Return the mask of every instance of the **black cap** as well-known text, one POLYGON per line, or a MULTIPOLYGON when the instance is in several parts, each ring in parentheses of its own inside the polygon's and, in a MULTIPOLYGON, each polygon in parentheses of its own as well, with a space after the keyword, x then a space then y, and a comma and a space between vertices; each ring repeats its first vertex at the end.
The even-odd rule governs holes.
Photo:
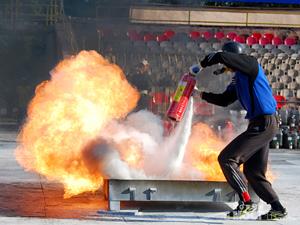
POLYGON ((229 41, 225 43, 224 42, 222 49, 222 51, 227 52, 229 52, 241 54, 244 52, 243 47, 240 43, 233 41, 229 41))

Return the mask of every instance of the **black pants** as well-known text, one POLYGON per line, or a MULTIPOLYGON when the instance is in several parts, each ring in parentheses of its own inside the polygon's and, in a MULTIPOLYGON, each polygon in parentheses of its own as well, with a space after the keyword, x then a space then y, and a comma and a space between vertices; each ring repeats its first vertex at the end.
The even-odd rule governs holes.
POLYGON ((277 120, 275 115, 264 115, 250 120, 247 130, 241 134, 230 143, 225 148, 220 154, 218 158, 221 167, 228 182, 235 191, 240 194, 248 190, 246 178, 253 189, 260 198, 268 204, 277 201, 278 197, 272 187, 270 182, 266 178, 265 174, 267 170, 268 157, 269 153, 269 143, 275 135, 277 131, 277 120), (244 173, 241 172, 239 166, 244 163, 244 173))

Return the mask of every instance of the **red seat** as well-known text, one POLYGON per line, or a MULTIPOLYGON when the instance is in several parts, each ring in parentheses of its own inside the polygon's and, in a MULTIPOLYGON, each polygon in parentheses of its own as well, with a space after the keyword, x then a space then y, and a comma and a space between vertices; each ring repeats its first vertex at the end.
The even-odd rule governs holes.
POLYGON ((127 32, 127 36, 130 38, 134 35, 138 33, 137 31, 133 29, 129 29, 127 32))
POLYGON ((277 47, 279 45, 283 44, 283 42, 282 38, 278 37, 274 37, 272 40, 272 44, 276 46, 277 47))
POLYGON ((257 44, 257 39, 256 38, 251 36, 252 37, 247 37, 246 41, 246 45, 247 44, 251 46, 254 44, 257 44))
POLYGON ((210 116, 211 114, 209 110, 208 103, 205 101, 201 101, 203 102, 195 102, 194 105, 194 114, 197 115, 208 115, 210 116))
POLYGON ((216 32, 214 35, 215 38, 219 38, 218 39, 220 42, 222 38, 226 36, 225 35, 223 32, 216 32))
POLYGON ((194 41, 197 37, 198 37, 202 36, 200 34, 200 32, 195 31, 191 31, 190 33, 190 37, 192 37, 194 41))
POLYGON ((113 32, 115 37, 118 38, 126 38, 127 37, 127 33, 123 30, 115 29, 117 30, 113 30, 115 31, 113 32))
POLYGON ((258 44, 259 39, 262 37, 262 34, 258 33, 253 33, 251 36, 256 38, 258 44))
POLYGON ((154 35, 149 33, 150 34, 145 34, 144 37, 144 42, 153 41, 155 41, 155 36, 154 35))
POLYGON ((172 102, 174 97, 175 93, 172 93, 170 96, 170 104, 172 102))
POLYGON ((259 44, 263 45, 261 46, 267 46, 265 45, 270 44, 270 39, 266 37, 261 37, 259 40, 259 44))
POLYGON ((153 95, 153 103, 157 105, 157 104, 161 104, 168 103, 168 95, 164 92, 155 92, 153 95))
POLYGON ((289 47, 296 44, 296 42, 294 38, 290 38, 288 37, 284 40, 284 44, 289 46, 289 47))
POLYGON ((280 108, 285 105, 287 104, 283 102, 287 101, 286 100, 284 96, 278 95, 273 95, 274 99, 277 101, 277 105, 276 110, 278 109, 282 109, 280 108))
POLYGON ((232 39, 230 40, 234 40, 234 39, 237 35, 237 34, 233 32, 229 32, 231 33, 228 33, 226 37, 232 39))
POLYGON ((168 30, 164 32, 166 33, 165 34, 169 40, 170 37, 175 35, 175 32, 172 30, 168 30))
POLYGON ((264 33, 264 37, 269 39, 270 43, 272 43, 272 39, 275 37, 274 34, 270 33, 266 33, 265 35, 264 33))
POLYGON ((245 38, 242 36, 236 36, 233 40, 241 44, 244 44, 245 42, 245 38))
POLYGON ((206 38, 206 40, 207 40, 212 37, 213 37, 213 34, 210 32, 203 32, 201 36, 206 38))
POLYGON ((166 35, 164 34, 161 34, 157 35, 156 41, 159 43, 163 42, 164 41, 168 41, 168 39, 166 35))
POLYGON ((131 37, 131 41, 133 42, 138 41, 142 41, 143 39, 141 34, 137 33, 135 35, 134 33, 131 37))

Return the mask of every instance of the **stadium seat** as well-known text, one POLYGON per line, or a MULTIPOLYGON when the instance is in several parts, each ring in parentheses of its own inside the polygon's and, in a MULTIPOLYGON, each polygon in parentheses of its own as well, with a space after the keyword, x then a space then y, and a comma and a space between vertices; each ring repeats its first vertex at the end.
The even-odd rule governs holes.
POLYGON ((284 84, 281 82, 276 82, 272 83, 272 87, 271 85, 272 89, 280 90, 284 89, 284 84))
POLYGON ((287 38, 284 40, 284 44, 290 47, 293 45, 297 44, 296 43, 295 39, 291 38, 287 37, 289 38, 287 38))
POLYGON ((188 42, 186 45, 187 48, 192 50, 193 49, 198 49, 199 47, 197 43, 195 42, 188 42))
POLYGON ((221 37, 221 43, 223 44, 227 42, 227 41, 231 41, 231 39, 227 37, 223 37, 222 39, 221 37))
POLYGON ((169 40, 170 38, 170 37, 175 35, 175 32, 172 30, 167 30, 167 32, 166 30, 164 34, 166 35, 169 40))
POLYGON ((255 49, 251 48, 246 48, 244 51, 244 53, 250 55, 250 54, 255 52, 255 49))
POLYGON ((223 37, 225 37, 225 34, 222 32, 216 32, 214 35, 215 38, 218 38, 219 42, 220 42, 223 37))
POLYGON ((284 99, 289 99, 290 97, 294 97, 294 92, 292 90, 285 88, 281 90, 280 91, 280 95, 284 97, 286 98, 284 99))
POLYGON ((281 53, 283 53, 283 50, 279 49, 275 49, 277 48, 274 49, 270 52, 272 53, 276 56, 281 53))
POLYGON ((172 102, 175 95, 175 93, 172 93, 170 96, 170 104, 172 102))
POLYGON ((163 41, 160 43, 160 47, 163 49, 167 47, 173 47, 171 42, 167 41, 163 41))
POLYGON ((281 109, 282 105, 283 106, 287 104, 283 102, 286 101, 285 97, 280 95, 273 95, 274 99, 276 100, 277 104, 276 110, 281 109))
POLYGON ((108 41, 112 41, 110 40, 115 39, 115 35, 114 34, 110 29, 104 29, 101 33, 102 36, 104 40, 108 41))
POLYGON ((258 44, 259 39, 263 36, 259 33, 253 33, 251 36, 256 38, 258 44))
POLYGON ((296 44, 294 45, 292 45, 291 48, 292 49, 296 51, 300 50, 300 45, 296 44))
POLYGON ((252 44, 257 44, 258 43, 256 38, 251 36, 252 37, 247 37, 246 40, 246 44, 248 44, 250 46, 254 45, 252 44))
POLYGON ((237 42, 242 44, 246 42, 245 41, 244 37, 240 36, 236 36, 236 38, 235 36, 233 40, 237 42))
POLYGON ((293 49, 286 49, 284 52, 288 55, 290 56, 295 53, 297 52, 293 49))
POLYGON ((270 33, 266 33, 266 35, 265 33, 263 37, 266 38, 268 38, 270 43, 271 43, 273 38, 275 37, 274 34, 270 33))
POLYGON ((135 36, 138 32, 134 29, 129 29, 127 32, 127 35, 130 39, 134 34, 135 36))
POLYGON ((211 114, 209 110, 208 103, 205 101, 198 101, 200 102, 195 102, 194 105, 194 114, 197 115, 205 115, 210 116, 211 114))
POLYGON ((159 45, 157 41, 156 43, 156 40, 151 40, 153 41, 147 41, 146 44, 148 47, 158 46, 159 45))
POLYGON ((206 40, 207 40, 212 37, 213 37, 213 34, 210 32, 203 32, 201 36, 206 38, 206 40))
POLYGON ((203 50, 208 47, 211 47, 211 44, 206 42, 203 42, 199 44, 199 47, 203 50))
POLYGON ((153 95, 153 103, 155 104, 159 104, 168 103, 168 95, 164 92, 155 92, 153 95))
POLYGON ((205 37, 197 37, 193 40, 197 43, 202 43, 207 41, 205 37))
POLYGON ((295 82, 292 82, 287 84, 287 88, 291 90, 298 90, 300 86, 299 84, 295 82))
POLYGON ((276 48, 276 46, 272 44, 268 44, 264 46, 266 47, 265 48, 269 50, 271 53, 272 50, 276 48))
POLYGON ((186 47, 185 43, 181 42, 174 42, 173 45, 174 48, 179 49, 179 48, 186 47))
POLYGON ((272 44, 276 46, 277 47, 279 45, 283 44, 283 42, 282 38, 278 37, 274 37, 272 40, 272 44))
POLYGON ((141 34, 137 33, 136 34, 132 34, 130 39, 131 39, 132 42, 138 41, 142 41, 143 39, 141 34))
POLYGON ((243 44, 241 44, 244 50, 251 47, 250 46, 250 45, 245 43, 243 44))
MULTIPOLYGON (((284 75, 284 74, 283 70, 279 69, 273 69, 271 72, 273 73, 271 74, 277 77, 280 77, 284 75)), ((278 87, 277 89, 279 89, 278 87)))
POLYGON ((212 47, 215 48, 216 51, 218 51, 222 49, 223 44, 219 42, 217 43, 212 43, 212 47))
POLYGON ((277 48, 282 50, 284 52, 289 49, 289 46, 284 44, 279 44, 277 47, 277 48))
POLYGON ((283 63, 279 65, 279 70, 280 68, 283 72, 284 71, 285 74, 287 74, 287 72, 290 68, 290 65, 285 63, 283 63))
POLYGON ((168 39, 166 35, 164 34, 160 34, 158 35, 157 36, 156 41, 159 43, 166 41, 168 41, 168 39))
POLYGON ((253 46, 251 47, 257 51, 260 49, 264 48, 263 47, 262 45, 256 43, 252 45, 253 46))
POLYGON ((287 84, 292 82, 292 77, 291 77, 287 75, 284 75, 280 77, 280 81, 287 86, 287 84))
POLYGON ((270 44, 270 39, 266 37, 261 37, 259 40, 259 44, 263 45, 261 46, 267 46, 265 45, 270 44))
POLYGON ((226 37, 232 39, 230 40, 234 40, 234 38, 238 35, 236 33, 232 32, 228 33, 227 33, 226 37))
POLYGON ((287 73, 287 75, 291 76, 292 77, 297 77, 299 73, 298 71, 293 69, 289 69, 287 73))
POLYGON ((194 41, 197 37, 201 37, 200 33, 196 31, 191 31, 190 33, 190 37, 193 38, 194 41))
POLYGON ((275 83, 277 80, 276 76, 272 75, 266 75, 267 78, 270 85, 273 83, 275 83))
POLYGON ((144 37, 144 42, 155 41, 155 36, 153 34, 147 33, 149 34, 145 34, 144 37))
POLYGON ((209 43, 218 43, 219 41, 219 39, 215 37, 209 37, 207 41, 209 43))
POLYGON ((263 55, 267 53, 269 53, 269 50, 264 48, 262 48, 258 50, 258 54, 259 52, 262 56, 263 55))
POLYGON ((169 99, 167 93, 163 92, 156 92, 153 94, 152 101, 152 102, 154 106, 156 112, 161 113, 165 113, 167 108, 167 105, 169 101, 168 101, 169 99))

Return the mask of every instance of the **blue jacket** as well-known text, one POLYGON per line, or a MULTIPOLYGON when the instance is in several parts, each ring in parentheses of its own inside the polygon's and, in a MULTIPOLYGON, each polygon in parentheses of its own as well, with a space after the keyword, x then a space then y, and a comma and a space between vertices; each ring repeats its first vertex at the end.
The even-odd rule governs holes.
POLYGON ((250 119, 267 114, 275 114, 277 103, 272 94, 272 91, 262 68, 254 57, 243 54, 238 54, 226 52, 219 52, 206 57, 201 63, 202 67, 210 66, 214 64, 221 63, 227 67, 235 71, 235 82, 229 85, 224 93, 220 94, 208 93, 204 92, 202 98, 208 102, 221 106, 226 106, 238 100, 242 106, 247 112, 245 118, 250 119))

